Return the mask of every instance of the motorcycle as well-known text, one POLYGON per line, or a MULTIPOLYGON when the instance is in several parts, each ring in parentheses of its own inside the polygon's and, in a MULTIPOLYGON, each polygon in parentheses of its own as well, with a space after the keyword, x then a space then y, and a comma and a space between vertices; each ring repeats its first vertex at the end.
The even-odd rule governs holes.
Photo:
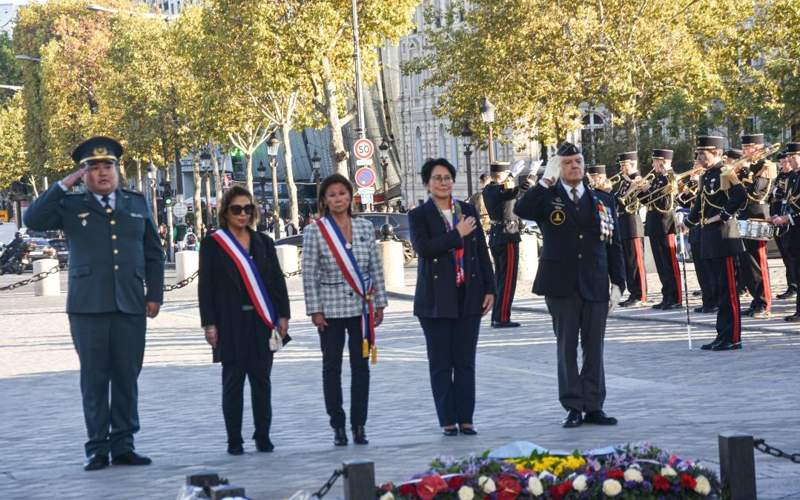
POLYGON ((31 264, 30 257, 30 252, 29 245, 23 242, 17 245, 7 247, 2 256, 0 256, 0 275, 5 274, 22 274, 27 267, 31 264))

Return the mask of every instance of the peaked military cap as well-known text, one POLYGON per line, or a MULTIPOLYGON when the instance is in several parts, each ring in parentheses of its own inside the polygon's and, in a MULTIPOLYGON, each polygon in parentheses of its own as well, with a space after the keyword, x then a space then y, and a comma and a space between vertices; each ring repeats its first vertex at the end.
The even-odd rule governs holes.
POLYGON ((788 156, 786 152, 784 151, 780 152, 776 155, 776 160, 778 160, 779 161, 784 159, 788 156))
POLYGON ((696 149, 701 150, 724 149, 724 138, 720 136, 697 136, 697 142, 696 149))
POLYGON ((730 159, 738 159, 742 158, 743 154, 743 151, 739 149, 729 149, 725 151, 724 152, 724 156, 725 156, 730 159))
POLYGON ((665 149, 652 149, 652 159, 672 160, 674 155, 673 150, 665 149))
POLYGON ((569 142, 564 142, 558 149, 556 154, 563 157, 568 156, 572 156, 581 154, 581 150, 575 145, 569 142))
POLYGON ((618 154, 617 159, 618 162, 627 161, 637 161, 638 159, 638 153, 635 151, 628 151, 630 152, 626 152, 620 153, 618 154))
POLYGON ((606 174, 606 166, 604 165, 592 165, 594 166, 589 166, 587 169, 587 173, 590 174, 606 174))
POLYGON ((512 170, 511 169, 511 165, 509 162, 495 161, 490 166, 490 173, 500 173, 512 170))
POLYGON ((765 144, 764 135, 762 134, 745 134, 741 136, 742 146, 751 145, 761 145, 765 144))
POLYGON ((786 153, 788 157, 788 155, 800 154, 800 142, 791 142, 786 144, 785 154, 786 153))
POLYGON ((72 159, 79 165, 85 162, 95 160, 104 160, 119 161, 123 152, 123 148, 119 142, 109 137, 97 136, 89 139, 78 145, 73 151, 71 155, 72 159))

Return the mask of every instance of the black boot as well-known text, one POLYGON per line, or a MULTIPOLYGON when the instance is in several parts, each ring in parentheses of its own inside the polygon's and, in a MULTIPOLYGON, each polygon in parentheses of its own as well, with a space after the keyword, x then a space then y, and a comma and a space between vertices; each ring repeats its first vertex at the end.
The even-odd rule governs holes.
POLYGON ((353 439, 354 443, 360 445, 365 445, 369 443, 368 439, 367 439, 364 426, 357 426, 352 429, 353 439))
POLYGON ((347 446, 348 440, 344 427, 334 428, 334 444, 337 446, 347 446))

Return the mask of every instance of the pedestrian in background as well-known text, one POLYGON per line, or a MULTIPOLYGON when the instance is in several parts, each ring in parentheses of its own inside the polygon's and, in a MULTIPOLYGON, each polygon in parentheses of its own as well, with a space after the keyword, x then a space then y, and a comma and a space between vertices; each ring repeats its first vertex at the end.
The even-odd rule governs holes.
POLYGON ((350 337, 348 343, 351 372, 351 401, 350 416, 353 439, 356 444, 368 444, 365 429, 367 417, 370 372, 367 360, 371 351, 375 363, 375 328, 382 323, 383 311, 387 304, 381 260, 375 241, 374 227, 369 220, 352 216, 353 187, 343 175, 335 174, 324 179, 320 186, 318 202, 322 218, 306 227, 303 233, 303 280, 306 310, 319 332, 323 361, 323 381, 325 405, 334 433, 334 445, 347 446, 348 440, 345 430, 346 416, 342 406, 341 367, 346 334, 350 337))
POLYGON ((234 186, 223 195, 219 213, 219 229, 205 238, 200 247, 198 294, 201 321, 207 342, 213 347, 213 361, 222 363, 222 404, 228 441, 228 453, 240 456, 244 451, 241 433, 243 406, 243 392, 245 377, 249 379, 255 430, 253 436, 258 451, 271 452, 274 448, 269 436, 272 415, 270 377, 273 361, 273 350, 277 350, 287 337, 290 308, 286 282, 271 238, 254 230, 258 221, 258 212, 250 192, 241 186, 234 186), (273 330, 277 331, 281 339, 274 339, 273 330))
POLYGON ((445 158, 428 160, 421 168, 422 181, 431 195, 428 201, 408 213, 411 242, 419 258, 414 309, 425 335, 432 392, 440 425, 445 436, 455 436, 460 430, 463 434, 474 435, 473 415, 475 404, 475 371, 476 353, 481 317, 492 309, 495 291, 494 276, 484 233, 477 229, 478 213, 472 205, 453 199, 452 192, 457 170, 445 158))

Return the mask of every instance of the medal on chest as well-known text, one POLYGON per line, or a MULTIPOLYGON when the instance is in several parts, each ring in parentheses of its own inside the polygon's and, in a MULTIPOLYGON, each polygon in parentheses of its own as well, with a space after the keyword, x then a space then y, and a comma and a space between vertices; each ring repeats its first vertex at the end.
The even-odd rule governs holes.
POLYGON ((564 211, 559 208, 556 208, 551 212, 550 217, 550 221, 552 224, 557 226, 562 224, 565 220, 566 216, 564 211))
POLYGON ((88 224, 87 219, 89 215, 88 211, 83 213, 81 213, 77 214, 77 218, 81 219, 81 225, 86 228, 87 224, 88 224))

